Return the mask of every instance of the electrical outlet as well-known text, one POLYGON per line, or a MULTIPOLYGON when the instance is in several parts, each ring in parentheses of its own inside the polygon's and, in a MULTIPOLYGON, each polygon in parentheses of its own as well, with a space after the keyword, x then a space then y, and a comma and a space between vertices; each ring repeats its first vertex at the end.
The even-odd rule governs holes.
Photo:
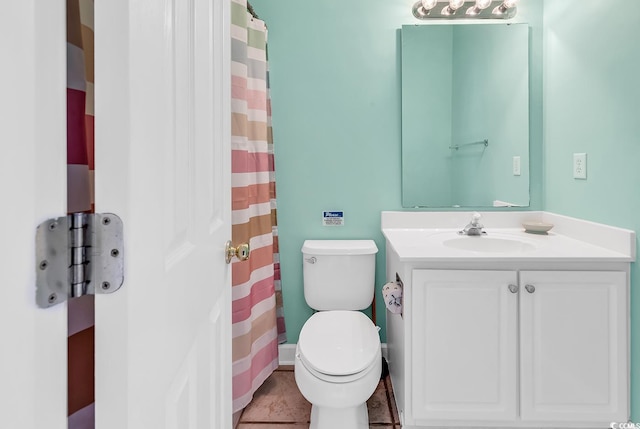
POLYGON ((587 179, 587 153, 573 153, 573 175, 574 179, 587 179))
POLYGON ((514 156, 513 159, 513 165, 512 169, 514 177, 515 176, 520 176, 521 174, 521 160, 520 156, 514 156))

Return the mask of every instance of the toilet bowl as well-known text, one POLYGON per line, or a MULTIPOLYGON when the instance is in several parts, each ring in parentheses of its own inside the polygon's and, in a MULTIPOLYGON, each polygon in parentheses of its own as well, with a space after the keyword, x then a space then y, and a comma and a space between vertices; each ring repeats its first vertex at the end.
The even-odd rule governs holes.
POLYGON ((369 429, 366 401, 373 393, 378 385, 382 369, 379 330, 366 315, 358 311, 344 310, 330 310, 316 313, 306 322, 301 331, 296 351, 295 369, 295 379, 301 394, 312 404, 310 429, 369 429))

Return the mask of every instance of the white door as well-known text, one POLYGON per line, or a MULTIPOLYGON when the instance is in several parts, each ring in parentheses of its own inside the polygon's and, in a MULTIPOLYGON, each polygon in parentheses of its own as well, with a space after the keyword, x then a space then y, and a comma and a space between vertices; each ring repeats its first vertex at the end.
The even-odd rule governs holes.
POLYGON ((411 355, 412 413, 417 424, 422 420, 459 421, 481 420, 486 421, 511 421, 516 418, 517 390, 516 376, 517 348, 517 272, 510 271, 418 270, 414 270, 412 284, 411 320, 413 351, 411 355))
POLYGON ((66 429, 67 341, 67 303, 40 310, 35 303, 35 233, 37 225, 47 219, 64 215, 66 211, 66 38, 64 1, 21 0, 3 6, 0 16, 0 53, 4 59, 0 70, 0 188, 0 224, 2 228, 2 247, 0 265, 3 304, 0 313, 0 427, 27 429, 66 429))
POLYGON ((224 260, 224 244, 230 237, 230 117, 229 2, 216 0, 112 0, 95 2, 96 211, 117 213, 124 224, 125 283, 115 294, 96 296, 96 429, 178 429, 231 428, 231 359, 230 270, 224 260))
POLYGON ((628 418, 628 376, 627 361, 628 349, 626 272, 543 272, 526 271, 521 273, 521 408, 522 419, 528 421, 562 421, 576 423, 586 422, 599 423, 605 428, 611 422, 626 422, 628 418))

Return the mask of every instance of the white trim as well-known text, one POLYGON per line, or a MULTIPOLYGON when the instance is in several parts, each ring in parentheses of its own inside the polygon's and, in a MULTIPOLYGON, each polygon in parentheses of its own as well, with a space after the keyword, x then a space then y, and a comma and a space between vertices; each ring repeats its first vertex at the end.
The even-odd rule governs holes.
POLYGON ((281 344, 278 346, 279 360, 279 366, 286 365, 294 365, 295 361, 295 352, 297 344, 290 344, 281 344))
POLYGON ((19 207, 20 217, 5 210, 0 215, 1 225, 10 225, 3 233, 3 241, 11 244, 11 257, 2 263, 0 283, 14 286, 2 288, 6 304, 0 313, 2 352, 0 359, 0 426, 7 428, 34 429, 67 429, 67 302, 44 310, 37 308, 35 300, 36 273, 34 267, 36 227, 47 219, 64 215, 66 211, 66 48, 65 1, 22 0, 17 2, 3 2, 1 22, 4 37, 0 41, 2 57, 10 60, 0 70, 0 115, 3 119, 0 136, 5 151, 0 161, 0 191, 4 207, 19 207), (40 359, 46 355, 46 364, 40 359))
MULTIPOLYGON (((282 344, 278 346, 279 356, 279 365, 295 365, 295 353, 297 344, 288 344, 282 344)), ((382 356, 388 361, 388 350, 387 343, 381 343, 381 348, 382 356)))

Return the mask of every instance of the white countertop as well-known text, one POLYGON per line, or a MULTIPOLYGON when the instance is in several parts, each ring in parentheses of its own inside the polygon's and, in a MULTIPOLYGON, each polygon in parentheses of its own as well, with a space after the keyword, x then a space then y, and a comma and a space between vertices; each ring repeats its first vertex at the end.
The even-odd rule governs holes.
MULTIPOLYGON (((485 226, 486 235, 475 237, 459 235, 458 231, 464 227, 471 217, 471 212, 382 212, 382 231, 388 243, 398 255, 401 261, 489 261, 590 262, 634 262, 636 248, 634 231, 618 228, 545 212, 483 212, 481 221, 485 226), (494 249, 490 251, 476 251, 451 247, 451 243, 460 244, 462 240, 482 240, 487 238, 516 245, 515 250, 503 251, 494 249), (537 220, 555 224, 554 228, 546 234, 536 234, 526 233, 520 224, 523 220, 537 220)), ((485 244, 483 241, 463 244, 485 244)))

